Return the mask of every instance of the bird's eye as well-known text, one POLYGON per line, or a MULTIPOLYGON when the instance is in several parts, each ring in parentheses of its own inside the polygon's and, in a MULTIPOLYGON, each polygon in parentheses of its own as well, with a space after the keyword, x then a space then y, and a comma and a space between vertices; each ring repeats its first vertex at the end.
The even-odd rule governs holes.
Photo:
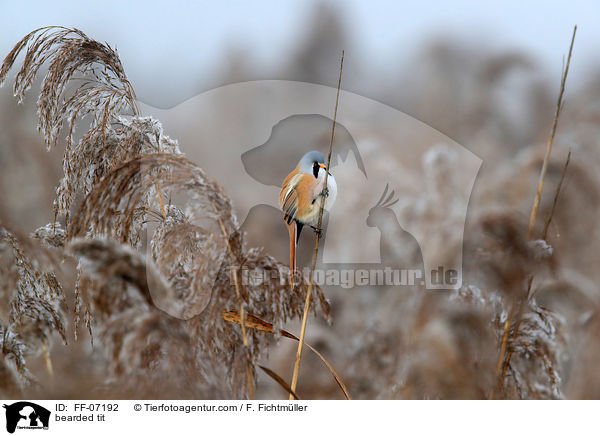
POLYGON ((319 162, 314 162, 313 165, 313 173, 315 178, 318 178, 318 175, 320 167, 318 163, 319 162))

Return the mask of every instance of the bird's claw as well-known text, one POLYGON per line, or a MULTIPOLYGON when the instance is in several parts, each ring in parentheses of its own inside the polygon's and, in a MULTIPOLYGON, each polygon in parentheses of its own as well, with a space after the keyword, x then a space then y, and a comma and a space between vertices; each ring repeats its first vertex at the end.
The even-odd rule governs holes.
POLYGON ((313 198, 312 203, 313 204, 316 202, 319 197, 327 198, 329 195, 329 191, 328 187, 325 187, 317 196, 313 198))
POLYGON ((314 226, 310 226, 313 230, 319 239, 321 239, 323 234, 322 229, 314 226))

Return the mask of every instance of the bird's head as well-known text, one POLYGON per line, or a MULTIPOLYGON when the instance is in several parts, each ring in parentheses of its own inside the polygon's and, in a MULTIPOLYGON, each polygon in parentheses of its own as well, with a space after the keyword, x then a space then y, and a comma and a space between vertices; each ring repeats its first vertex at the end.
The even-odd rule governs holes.
POLYGON ((299 163, 299 172, 307 174, 312 174, 315 178, 324 177, 326 169, 325 159, 322 153, 318 151, 310 151, 304 155, 301 159, 299 163))

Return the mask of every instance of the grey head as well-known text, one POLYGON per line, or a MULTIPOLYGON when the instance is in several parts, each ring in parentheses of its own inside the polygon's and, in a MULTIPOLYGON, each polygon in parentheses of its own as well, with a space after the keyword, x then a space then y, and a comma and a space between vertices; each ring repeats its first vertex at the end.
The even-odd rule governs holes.
POLYGON ((310 151, 304 155, 301 159, 299 163, 299 169, 301 173, 313 174, 316 178, 320 168, 324 168, 325 159, 322 153, 318 151, 310 151))

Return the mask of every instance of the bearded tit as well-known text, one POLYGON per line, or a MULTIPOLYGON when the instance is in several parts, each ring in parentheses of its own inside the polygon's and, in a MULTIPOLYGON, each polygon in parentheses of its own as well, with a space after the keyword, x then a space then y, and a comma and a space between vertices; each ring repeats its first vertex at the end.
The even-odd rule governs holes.
POLYGON ((336 199, 337 189, 335 179, 330 172, 327 178, 327 187, 324 187, 326 170, 324 155, 317 151, 310 151, 303 156, 294 170, 286 177, 281 188, 279 200, 290 237, 290 268, 292 281, 296 270, 296 247, 302 228, 306 225, 312 227, 320 238, 322 229, 316 227, 318 223, 319 212, 321 204, 320 197, 325 196, 323 208, 329 211, 336 199))

